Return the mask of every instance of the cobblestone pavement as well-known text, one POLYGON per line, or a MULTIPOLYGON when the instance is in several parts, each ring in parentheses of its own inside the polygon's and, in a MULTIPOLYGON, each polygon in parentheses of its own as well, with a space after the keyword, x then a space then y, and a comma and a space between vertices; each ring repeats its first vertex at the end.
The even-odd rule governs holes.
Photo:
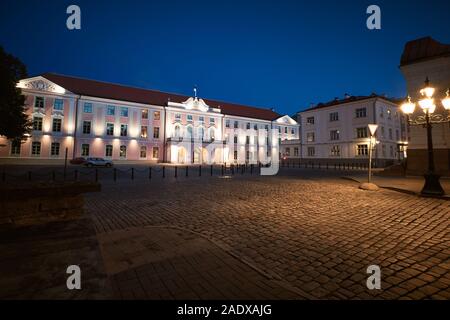
MULTIPOLYGON (((450 299, 450 236, 449 232, 450 201, 417 197, 388 190, 373 192, 359 190, 356 183, 336 178, 305 179, 298 177, 257 177, 246 179, 223 179, 215 178, 208 181, 195 180, 161 184, 134 184, 105 187, 103 193, 90 195, 87 200, 87 207, 92 216, 98 236, 132 227, 155 226, 176 226, 194 231, 228 248, 232 254, 265 272, 279 277, 313 298, 342 299, 365 299, 369 298, 390 299, 420 299, 425 298, 450 299), (366 286, 366 268, 373 264, 381 266, 381 290, 368 290, 366 286)), ((198 282, 204 281, 200 275, 198 282)))
POLYGON ((103 258, 107 273, 110 277, 115 297, 121 299, 196 299, 294 299, 300 296, 309 297, 286 283, 263 273, 240 261, 212 242, 197 234, 189 231, 171 227, 148 227, 130 228, 99 235, 103 258))

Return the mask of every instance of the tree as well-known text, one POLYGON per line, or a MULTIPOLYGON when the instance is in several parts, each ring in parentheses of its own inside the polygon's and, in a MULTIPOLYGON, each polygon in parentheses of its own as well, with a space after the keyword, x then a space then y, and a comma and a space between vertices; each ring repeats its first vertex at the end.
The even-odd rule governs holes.
POLYGON ((0 136, 4 136, 8 139, 12 141, 20 142, 26 139, 27 134, 29 134, 31 130, 31 122, 26 114, 25 97, 16 86, 20 79, 26 78, 27 76, 26 66, 17 58, 10 54, 6 53, 0 45, 0 136))

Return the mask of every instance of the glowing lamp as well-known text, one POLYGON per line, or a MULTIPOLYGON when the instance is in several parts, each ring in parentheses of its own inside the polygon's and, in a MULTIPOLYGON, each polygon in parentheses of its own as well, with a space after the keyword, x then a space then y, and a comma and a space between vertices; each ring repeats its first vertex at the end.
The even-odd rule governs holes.
POLYGON ((446 97, 442 99, 442 103, 443 107, 447 110, 450 110, 450 100, 449 91, 450 91, 449 88, 446 92, 446 97))
POLYGON ((419 105, 422 109, 424 113, 430 113, 430 114, 434 112, 436 107, 434 103, 434 99, 430 98, 426 98, 419 100, 419 105))
POLYGON ((402 104, 401 107, 402 112, 406 114, 412 114, 414 111, 415 107, 415 103, 411 102, 411 98, 412 97, 408 96, 408 101, 402 104))
POLYGON ((425 81, 425 86, 424 88, 420 90, 420 92, 422 96, 426 96, 428 98, 432 98, 435 91, 435 88, 434 88, 430 86, 428 76, 425 81))

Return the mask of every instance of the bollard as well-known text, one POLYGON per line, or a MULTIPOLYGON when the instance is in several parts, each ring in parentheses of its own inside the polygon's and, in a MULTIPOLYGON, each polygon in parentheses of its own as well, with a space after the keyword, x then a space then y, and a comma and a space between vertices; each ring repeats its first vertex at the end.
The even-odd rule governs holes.
POLYGON ((113 181, 116 182, 117 178, 117 170, 115 167, 113 170, 113 181))
POLYGON ((95 182, 98 182, 98 168, 96 168, 95 171, 95 182))
POLYGON ((134 180, 134 168, 131 168, 131 180, 134 180))
POLYGON ((210 176, 213 176, 213 165, 211 165, 210 168, 210 176))
POLYGON ((162 177, 165 178, 165 166, 163 166, 162 169, 162 177))
POLYGON ((5 182, 6 180, 6 174, 5 170, 3 170, 2 175, 2 181, 5 182))
POLYGON ((253 164, 251 164, 250 167, 250 173, 252 176, 253 172, 253 164))
POLYGON ((230 165, 231 173, 233 176, 234 174, 234 165, 232 164, 230 165))
POLYGON ((202 167, 200 164, 199 169, 199 176, 201 176, 202 172, 202 167))
POLYGON ((174 175, 176 179, 177 177, 177 168, 179 167, 175 166, 175 172, 174 175))
POLYGON ((330 169, 329 168, 328 161, 326 164, 326 170, 330 169))
POLYGON ((78 181, 78 172, 77 168, 74 172, 74 180, 77 181, 78 181))
POLYGON ((153 168, 149 167, 149 174, 148 177, 150 181, 152 177, 152 169, 153 168))
POLYGON ((185 171, 185 176, 188 177, 188 166, 186 166, 185 171))
POLYGON ((224 165, 222 165, 221 168, 221 175, 224 176, 224 165))

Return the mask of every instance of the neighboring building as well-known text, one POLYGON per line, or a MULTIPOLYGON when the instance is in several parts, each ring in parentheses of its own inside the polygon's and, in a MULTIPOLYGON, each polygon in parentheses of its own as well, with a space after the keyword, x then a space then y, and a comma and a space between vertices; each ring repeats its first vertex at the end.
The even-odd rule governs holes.
POLYGON ((7 146, 0 148, 0 156, 3 162, 15 162, 19 159, 64 160, 66 147, 69 159, 75 157, 102 157, 113 160, 166 162, 177 163, 249 163, 266 162, 267 156, 271 156, 275 145, 269 132, 273 128, 281 132, 280 141, 298 139, 299 135, 299 125, 288 116, 282 116, 272 110, 201 99, 195 95, 191 97, 54 74, 44 75, 21 80, 18 85, 26 97, 27 111, 33 122, 33 131, 27 141, 20 145, 16 145, 2 138, 0 143, 7 146))
MULTIPOLYGON (((280 159, 285 160, 293 161, 298 160, 302 158, 302 150, 301 146, 302 140, 301 133, 301 129, 302 128, 298 127, 299 132, 297 135, 293 134, 286 139, 282 140, 280 150, 280 159)), ((287 118, 284 120, 289 121, 293 120, 293 123, 299 124, 299 121, 297 119, 297 113, 295 115, 287 118)), ((295 130, 292 127, 291 130, 295 130)), ((288 132, 284 132, 285 134, 288 132)))
POLYGON ((344 99, 336 99, 327 103, 321 103, 298 113, 300 122, 302 142, 302 149, 301 153, 303 158, 320 162, 346 162, 350 159, 354 162, 367 161, 368 155, 370 135, 368 124, 378 124, 376 138, 378 142, 374 148, 373 158, 376 166, 386 166, 404 158, 404 146, 407 142, 406 117, 401 113, 397 102, 382 96, 373 94, 369 96, 352 96, 346 95, 344 99))
MULTIPOLYGON (((439 43, 430 37, 426 37, 406 43, 401 58, 400 69, 406 81, 408 93, 415 103, 420 99, 420 90, 424 85, 424 80, 428 77, 432 86, 436 89, 434 96, 436 101, 438 101, 444 97, 447 89, 450 88, 450 45, 439 43)), ((427 136, 425 128, 420 126, 410 126, 410 141, 408 149, 408 154, 407 169, 409 174, 423 174, 427 169, 427 136)), ((433 124, 433 144, 435 165, 438 173, 450 175, 450 129, 448 121, 447 123, 433 124)), ((446 112, 440 103, 436 102, 436 109, 435 113, 446 114, 446 112)), ((412 119, 423 114, 418 105, 416 105, 416 111, 411 117, 412 119)))

